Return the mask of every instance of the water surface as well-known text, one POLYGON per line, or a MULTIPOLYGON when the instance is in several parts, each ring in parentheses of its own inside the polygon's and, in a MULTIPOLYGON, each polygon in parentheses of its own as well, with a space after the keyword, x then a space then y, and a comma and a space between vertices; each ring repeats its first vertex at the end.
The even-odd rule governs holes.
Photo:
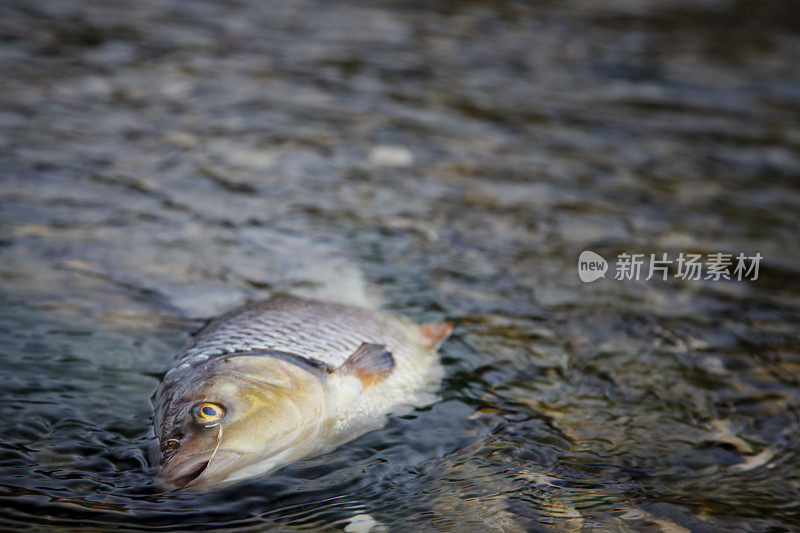
POLYGON ((800 21, 791 2, 712 1, 484 3, 476 2, 123 2, 9 1, 0 6, 0 393, 0 524, 4 529, 71 530, 374 530, 787 530, 799 527, 800 311, 800 21), (459 327, 442 349, 447 374, 439 404, 402 417, 336 451, 211 495, 154 492, 150 395, 191 331, 207 316, 278 290, 378 305, 417 320, 453 319, 459 327), (586 285, 577 276, 577 256, 587 249, 612 259, 621 253, 761 253, 764 258, 757 281, 614 281, 613 275, 586 285))

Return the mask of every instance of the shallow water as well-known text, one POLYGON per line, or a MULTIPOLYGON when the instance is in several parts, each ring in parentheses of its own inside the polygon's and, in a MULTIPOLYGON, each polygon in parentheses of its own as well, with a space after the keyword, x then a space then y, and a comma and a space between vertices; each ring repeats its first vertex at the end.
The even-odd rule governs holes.
POLYGON ((160 2, 107 2, 9 1, 0 5, 0 349, 3 371, 0 392, 0 527, 43 530, 306 529, 475 530, 782 530, 800 527, 800 447, 800 246, 800 20, 791 2, 714 1, 486 3, 160 2), (447 373, 440 403, 400 418, 328 455, 300 462, 272 475, 208 495, 158 494, 152 489, 150 395, 191 331, 209 315, 276 290, 382 306, 417 320, 452 318, 459 327, 442 349, 447 373), (612 259, 621 253, 761 253, 764 258, 757 281, 614 280, 613 271, 590 285, 577 279, 577 256, 586 249, 612 259))

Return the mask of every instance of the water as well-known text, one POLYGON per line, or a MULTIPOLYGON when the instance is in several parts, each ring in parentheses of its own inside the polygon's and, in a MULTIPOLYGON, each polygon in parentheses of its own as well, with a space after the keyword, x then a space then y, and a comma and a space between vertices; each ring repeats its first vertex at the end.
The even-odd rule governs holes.
POLYGON ((0 329, 3 377, 0 387, 0 527, 69 530, 229 530, 383 528, 391 530, 785 530, 799 527, 800 320, 800 20, 792 2, 715 1, 486 3, 434 2, 108 2, 5 1, 0 9, 0 329), (417 320, 452 318, 459 326, 442 350, 447 372, 441 403, 400 418, 324 457, 307 459, 272 475, 204 496, 154 492, 149 398, 172 356, 206 316, 276 290, 379 305, 417 320), (588 285, 577 279, 576 257, 587 248, 611 259, 621 253, 744 253, 764 256, 758 281, 615 281, 613 275, 588 285))

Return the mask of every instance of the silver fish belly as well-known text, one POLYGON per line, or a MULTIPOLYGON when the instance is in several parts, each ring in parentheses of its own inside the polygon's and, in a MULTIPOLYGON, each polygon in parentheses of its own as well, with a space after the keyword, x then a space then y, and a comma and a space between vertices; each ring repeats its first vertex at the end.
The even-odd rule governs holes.
POLYGON ((161 469, 156 482, 163 489, 211 490, 240 480, 269 472, 298 459, 330 451, 337 446, 385 424, 387 416, 432 402, 438 389, 442 372, 436 348, 452 332, 452 323, 436 322, 418 325, 404 319, 373 310, 278 295, 266 301, 246 305, 215 318, 197 332, 186 348, 179 354, 154 395, 154 429, 160 445, 161 469))

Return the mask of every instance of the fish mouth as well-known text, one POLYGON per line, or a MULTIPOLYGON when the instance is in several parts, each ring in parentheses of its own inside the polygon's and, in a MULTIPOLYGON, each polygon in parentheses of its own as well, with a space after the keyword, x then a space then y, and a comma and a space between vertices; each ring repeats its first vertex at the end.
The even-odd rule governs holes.
POLYGON ((209 481, 212 485, 216 477, 224 476, 225 468, 241 454, 234 452, 220 452, 213 459, 206 454, 192 456, 175 464, 167 463, 157 475, 155 481, 157 489, 161 492, 183 489, 202 491, 204 485, 209 481))
POLYGON ((166 491, 183 488, 189 485, 202 475, 206 470, 209 464, 209 460, 201 460, 199 461, 195 458, 190 458, 177 464, 167 464, 159 473, 156 478, 156 485, 162 491, 166 491))
POLYGON ((156 477, 156 485, 161 492, 185 488, 195 482, 206 470, 210 462, 208 456, 200 460, 195 456, 174 464, 167 463, 161 470, 156 477))
POLYGON ((197 478, 204 472, 208 465, 210 461, 206 461, 198 464, 194 469, 187 473, 173 480, 173 483, 179 486, 185 486, 189 484, 197 478))

